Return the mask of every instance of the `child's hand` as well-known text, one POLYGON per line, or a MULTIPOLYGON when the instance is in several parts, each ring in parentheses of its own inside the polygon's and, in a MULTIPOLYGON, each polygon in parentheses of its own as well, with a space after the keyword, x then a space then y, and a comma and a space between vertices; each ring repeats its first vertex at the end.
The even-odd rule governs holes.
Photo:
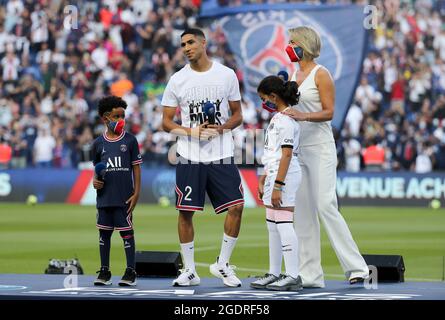
POLYGON ((264 194, 264 187, 266 176, 267 175, 261 175, 260 177, 259 175, 258 186, 258 197, 261 201, 264 194))
POLYGON ((99 180, 95 177, 94 176, 93 183, 93 187, 98 190, 102 189, 104 185, 104 182, 99 180))
POLYGON ((127 212, 128 213, 132 212, 136 205, 138 200, 139 195, 137 194, 133 194, 126 202, 127 205, 129 202, 129 206, 127 212))
POLYGON ((259 184, 258 187, 258 199, 261 200, 262 200, 264 193, 264 184, 259 184))
POLYGON ((272 205, 275 208, 280 208, 281 206, 281 202, 282 192, 277 190, 273 190, 271 199, 272 205))

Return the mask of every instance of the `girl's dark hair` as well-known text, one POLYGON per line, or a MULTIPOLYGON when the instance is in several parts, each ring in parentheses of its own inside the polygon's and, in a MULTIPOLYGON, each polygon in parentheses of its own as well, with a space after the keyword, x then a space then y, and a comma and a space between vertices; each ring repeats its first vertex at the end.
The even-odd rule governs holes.
POLYGON ((99 100, 98 105, 98 113, 100 117, 103 117, 104 113, 113 111, 112 110, 112 109, 121 107, 124 109, 128 108, 127 107, 127 103, 121 98, 116 96, 106 96, 99 100))
POLYGON ((257 89, 258 92, 269 95, 272 93, 274 93, 280 97, 283 101, 289 105, 296 105, 299 100, 300 94, 298 91, 298 84, 294 81, 285 81, 281 78, 277 76, 268 76, 261 81, 257 89))

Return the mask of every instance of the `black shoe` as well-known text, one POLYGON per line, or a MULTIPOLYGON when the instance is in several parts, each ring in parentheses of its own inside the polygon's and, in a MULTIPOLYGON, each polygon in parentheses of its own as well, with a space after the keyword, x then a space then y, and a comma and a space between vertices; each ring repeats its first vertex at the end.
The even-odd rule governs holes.
POLYGON ((94 285, 102 286, 105 285, 110 285, 112 284, 111 277, 112 275, 108 268, 109 267, 101 267, 100 271, 95 272, 99 274, 97 278, 94 282, 94 285))
POLYGON ((133 268, 129 267, 127 267, 125 271, 125 273, 122 278, 119 282, 119 286, 134 286, 137 284, 136 279, 137 275, 135 270, 133 268))
POLYGON ((356 284, 363 283, 365 279, 362 277, 356 277, 349 279, 349 282, 351 285, 356 284))

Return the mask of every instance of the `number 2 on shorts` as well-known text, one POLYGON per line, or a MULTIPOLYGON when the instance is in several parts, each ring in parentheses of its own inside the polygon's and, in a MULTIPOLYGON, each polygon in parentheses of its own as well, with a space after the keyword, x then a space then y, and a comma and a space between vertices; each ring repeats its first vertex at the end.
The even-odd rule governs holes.
POLYGON ((185 189, 186 193, 187 192, 184 198, 184 200, 188 201, 192 201, 193 200, 189 197, 192 192, 192 188, 190 186, 186 186, 185 189))

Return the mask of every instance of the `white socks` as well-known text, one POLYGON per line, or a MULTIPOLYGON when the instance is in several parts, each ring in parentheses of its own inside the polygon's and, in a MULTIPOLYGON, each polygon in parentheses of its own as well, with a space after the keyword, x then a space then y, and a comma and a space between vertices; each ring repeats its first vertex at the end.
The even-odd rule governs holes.
POLYGON ((196 269, 194 259, 194 241, 187 243, 180 243, 182 255, 184 262, 184 268, 187 269, 195 271, 196 269))
MULTIPOLYGON (((230 257, 235 246, 237 239, 224 234, 220 253, 218 259, 218 264, 224 265, 229 262, 230 257)), ((196 269, 194 258, 194 241, 187 243, 180 243, 181 251, 184 263, 184 268, 195 271, 196 269)))
POLYGON ((281 249, 283 253, 285 264, 286 274, 294 278, 297 278, 299 274, 299 268, 298 245, 298 239, 293 227, 293 223, 282 223, 276 225, 281 239, 281 249))
POLYGON ((293 212, 282 210, 277 210, 269 208, 266 208, 266 221, 269 234, 269 265, 270 263, 269 273, 278 276, 281 272, 282 257, 284 256, 286 274, 294 278, 298 278, 299 270, 298 243, 298 239, 293 227, 293 212))
POLYGON ((280 236, 276 223, 268 221, 266 221, 267 226, 269 234, 269 273, 274 275, 278 277, 281 273, 282 257, 282 252, 280 236))
POLYGON ((228 265, 233 250, 235 246, 237 239, 229 236, 224 233, 222 242, 221 249, 218 260, 218 264, 224 265, 227 263, 228 265))

